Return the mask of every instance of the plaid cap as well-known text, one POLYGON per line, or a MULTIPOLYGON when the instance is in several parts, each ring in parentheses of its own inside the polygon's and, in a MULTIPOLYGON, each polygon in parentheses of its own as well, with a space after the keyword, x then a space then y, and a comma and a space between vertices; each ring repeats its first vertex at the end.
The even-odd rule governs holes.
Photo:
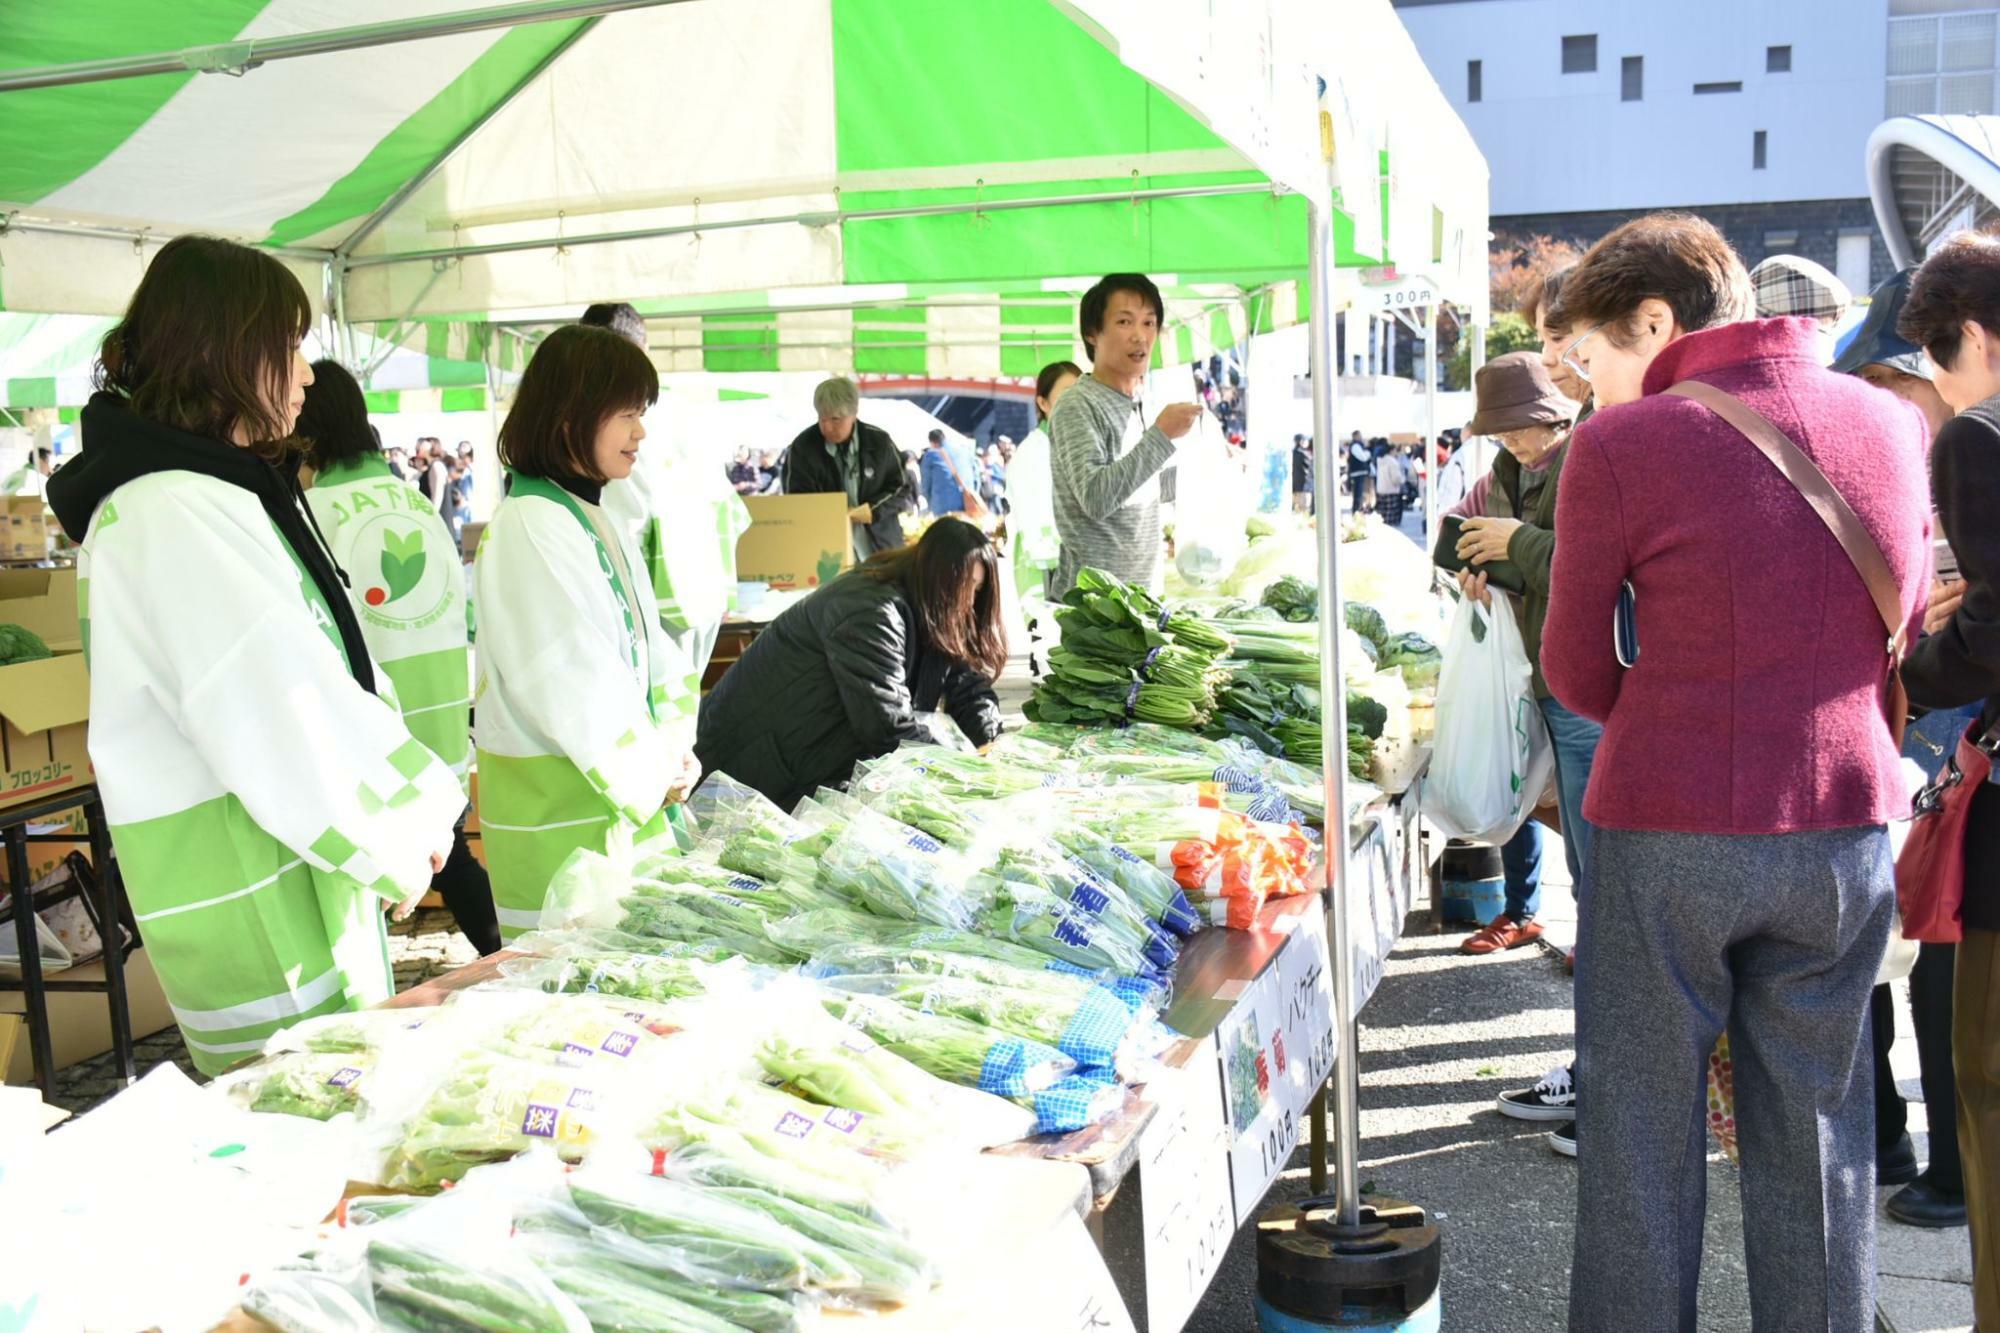
POLYGON ((1839 321, 1852 303, 1852 293, 1836 275, 1817 262, 1796 255, 1776 255, 1763 260, 1751 272, 1758 318, 1803 317, 1816 319, 1830 325, 1839 321))

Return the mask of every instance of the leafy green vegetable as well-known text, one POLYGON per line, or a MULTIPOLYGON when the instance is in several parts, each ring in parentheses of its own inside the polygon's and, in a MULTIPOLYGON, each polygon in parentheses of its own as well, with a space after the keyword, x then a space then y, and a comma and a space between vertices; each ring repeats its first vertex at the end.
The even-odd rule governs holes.
POLYGON ((0 666, 51 658, 52 654, 44 641, 33 632, 18 624, 6 623, 0 625, 0 666))
POLYGON ((1267 586, 1260 605, 1280 613, 1286 621, 1303 622, 1316 620, 1318 615, 1319 591, 1315 585, 1293 575, 1284 575, 1267 586))
POLYGON ((1346 694, 1347 718, 1351 726, 1358 726, 1364 735, 1371 740, 1377 739, 1382 735, 1388 719, 1388 710, 1384 705, 1365 695, 1349 689, 1346 694))
POLYGON ((461 1259, 405 1232, 401 1236, 371 1239, 367 1246, 369 1276, 379 1313, 390 1327, 421 1329, 483 1329, 503 1333, 564 1333, 574 1325, 545 1293, 510 1273, 468 1270, 461 1259))
POLYGON ((1391 636, 1383 616, 1376 608, 1363 602, 1351 601, 1345 603, 1345 624, 1380 651, 1389 641, 1391 636))
POLYGON ((782 1224, 761 1211, 715 1191, 664 1178, 596 1172, 588 1182, 573 1177, 568 1188, 572 1202, 593 1223, 673 1250, 677 1269, 693 1277, 709 1276, 766 1291, 815 1287, 845 1290, 859 1284, 860 1274, 844 1256, 782 1224))

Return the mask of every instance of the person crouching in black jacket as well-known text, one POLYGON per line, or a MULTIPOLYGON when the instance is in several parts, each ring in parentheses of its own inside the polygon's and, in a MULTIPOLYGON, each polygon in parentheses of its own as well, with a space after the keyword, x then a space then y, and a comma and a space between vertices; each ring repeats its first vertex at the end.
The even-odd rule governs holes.
POLYGON ((884 552, 829 583, 781 615, 755 642, 700 706, 696 751, 705 772, 726 774, 789 810, 815 789, 848 781, 859 762, 891 752, 904 742, 930 739, 917 715, 945 711, 976 747, 990 744, 1002 731, 993 685, 1008 658, 995 551, 983 532, 958 518, 936 520, 915 546, 884 552))

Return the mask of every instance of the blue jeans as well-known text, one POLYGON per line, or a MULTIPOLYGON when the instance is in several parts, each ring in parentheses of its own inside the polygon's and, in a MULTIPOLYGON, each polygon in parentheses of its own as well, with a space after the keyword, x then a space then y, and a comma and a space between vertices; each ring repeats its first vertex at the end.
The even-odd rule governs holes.
POLYGON ((1603 731, 1601 725, 1575 714, 1551 697, 1539 701, 1555 748, 1558 797, 1566 860, 1579 906, 1583 904, 1587 886, 1586 873, 1590 844, 1594 831, 1581 812, 1597 747, 1603 731))
POLYGON ((1516 923, 1526 923, 1538 913, 1541 895, 1540 876, 1543 845, 1541 826, 1531 817, 1501 850, 1505 876, 1506 912, 1516 923))

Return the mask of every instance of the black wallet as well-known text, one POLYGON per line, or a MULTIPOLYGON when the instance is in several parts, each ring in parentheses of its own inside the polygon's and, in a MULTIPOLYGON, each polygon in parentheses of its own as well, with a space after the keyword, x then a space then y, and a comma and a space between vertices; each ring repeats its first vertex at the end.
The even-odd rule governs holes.
POLYGON ((1439 567, 1453 573, 1463 570, 1486 575, 1490 587, 1523 596, 1527 591, 1525 579, 1517 564, 1505 560, 1487 563, 1468 563, 1457 556, 1457 547, 1462 536, 1463 518, 1449 514, 1441 519, 1436 547, 1433 552, 1433 561, 1439 567))

